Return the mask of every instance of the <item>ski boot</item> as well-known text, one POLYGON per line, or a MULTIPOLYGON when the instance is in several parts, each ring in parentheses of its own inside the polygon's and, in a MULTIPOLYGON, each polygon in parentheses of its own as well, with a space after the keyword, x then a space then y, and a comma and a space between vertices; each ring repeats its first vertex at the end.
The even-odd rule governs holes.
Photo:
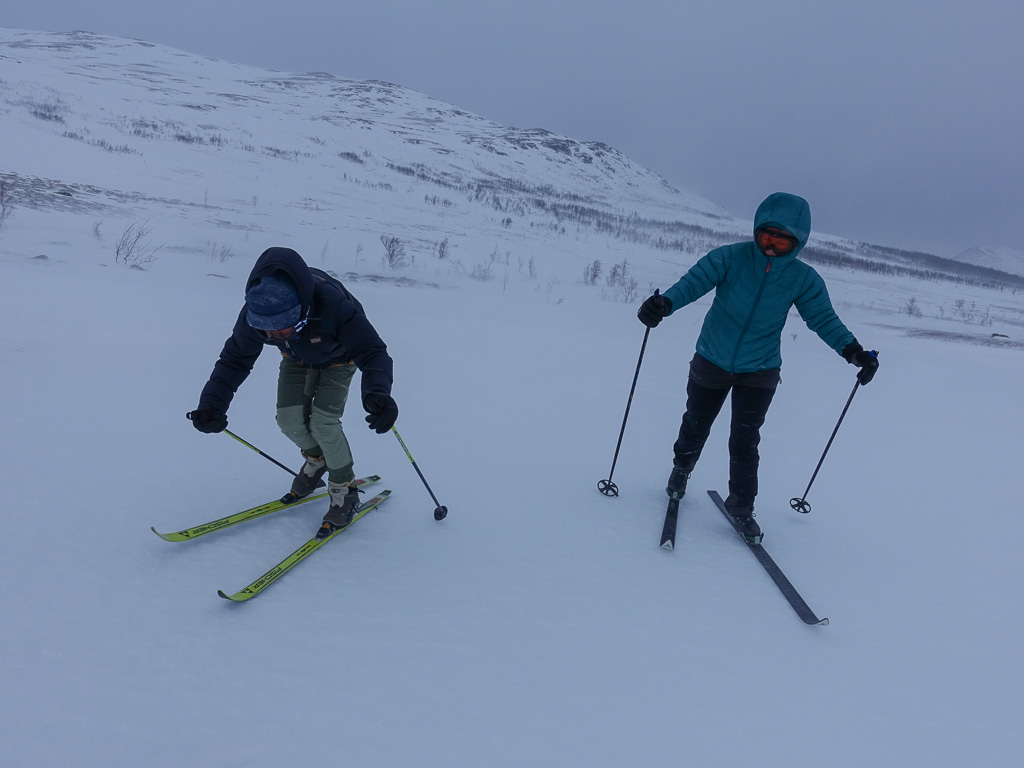
POLYGON ((351 524, 359 505, 359 494, 363 492, 357 488, 346 483, 337 483, 329 482, 328 486, 331 503, 320 528, 316 534, 316 538, 321 539, 328 537, 336 531, 344 528, 351 524))
POLYGON ((688 480, 690 476, 690 472, 680 466, 674 465, 666 486, 666 492, 670 499, 681 499, 685 494, 688 480))
POLYGON ((754 519, 753 504, 740 504, 734 495, 730 494, 725 502, 725 506, 731 517, 737 530, 746 541, 752 544, 760 544, 763 538, 763 534, 758 524, 754 519))
POLYGON ((317 488, 323 485, 322 479, 327 470, 326 461, 323 456, 315 457, 303 452, 305 462, 293 481, 291 490, 281 498, 281 502, 288 504, 306 497, 317 488))

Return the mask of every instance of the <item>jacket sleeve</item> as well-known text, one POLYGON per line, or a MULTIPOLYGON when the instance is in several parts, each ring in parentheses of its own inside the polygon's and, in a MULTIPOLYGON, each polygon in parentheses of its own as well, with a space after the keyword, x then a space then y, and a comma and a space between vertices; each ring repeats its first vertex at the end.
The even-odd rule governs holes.
POLYGON ((262 341, 254 330, 245 321, 245 308, 243 307, 230 336, 225 343, 211 375, 200 396, 199 406, 211 406, 226 412, 238 388, 249 375, 264 346, 262 341))
POLYGON ((695 263, 679 281, 665 291, 663 295, 671 300, 673 312, 695 301, 708 293, 723 281, 728 270, 727 259, 728 249, 723 247, 714 249, 695 263))
POLYGON ((354 312, 341 322, 337 332, 339 338, 344 338, 349 340, 352 359, 361 373, 361 397, 364 402, 367 395, 373 393, 390 395, 393 382, 393 360, 388 354, 386 345, 372 325, 362 312, 354 312))
POLYGON ((832 305, 823 279, 812 269, 808 269, 808 274, 801 291, 794 303, 801 317, 809 328, 840 355, 844 347, 855 340, 854 335, 849 331, 836 314, 832 305))

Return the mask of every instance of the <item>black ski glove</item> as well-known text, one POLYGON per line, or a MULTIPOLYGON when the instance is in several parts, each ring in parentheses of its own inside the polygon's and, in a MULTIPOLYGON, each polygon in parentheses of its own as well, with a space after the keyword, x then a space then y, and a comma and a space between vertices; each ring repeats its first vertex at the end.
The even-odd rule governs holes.
POLYGON ((859 343, 855 341, 845 346, 841 355, 850 363, 855 365, 860 369, 857 374, 857 379, 861 385, 866 385, 871 381, 879 366, 876 351, 865 351, 859 343))
POLYGON ((378 434, 382 434, 390 430, 394 425, 398 416, 398 407, 394 399, 389 395, 377 393, 370 393, 363 399, 363 406, 368 414, 365 419, 371 429, 375 430, 378 434))
POLYGON ((187 414, 187 417, 198 431, 209 434, 222 432, 228 426, 228 421, 225 413, 216 408, 209 406, 200 406, 199 408, 187 414))
POLYGON ((660 323, 662 319, 668 316, 672 311, 673 306, 671 300, 657 293, 647 298, 641 305, 637 313, 638 318, 643 324, 649 328, 654 328, 660 323))

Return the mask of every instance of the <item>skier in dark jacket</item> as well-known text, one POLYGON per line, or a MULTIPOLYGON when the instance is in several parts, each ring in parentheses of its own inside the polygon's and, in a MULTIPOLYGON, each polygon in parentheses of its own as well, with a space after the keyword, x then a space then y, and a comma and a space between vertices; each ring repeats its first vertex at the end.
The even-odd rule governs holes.
POLYGON ((660 320, 715 289, 715 298, 706 316, 690 366, 686 408, 674 450, 673 468, 666 489, 670 498, 681 498, 715 420, 731 389, 732 393, 729 494, 725 504, 742 534, 751 542, 759 542, 762 534, 753 514, 759 456, 760 430, 781 376, 781 334, 791 307, 795 306, 808 327, 841 356, 859 368, 858 381, 868 384, 878 367, 877 356, 864 350, 834 312, 824 282, 813 268, 795 258, 808 240, 811 227, 809 205, 800 196, 775 192, 758 207, 754 222, 754 240, 720 247, 706 254, 671 288, 642 302, 637 316, 649 329, 659 325, 660 320))
POLYGON ((278 383, 277 422, 283 433, 300 448, 305 461, 283 501, 292 502, 311 494, 327 473, 330 506, 317 537, 322 537, 349 524, 359 503, 351 451, 340 421, 355 370, 361 371, 361 399, 370 428, 381 434, 391 429, 399 413, 392 395, 393 362, 384 343, 366 317, 362 306, 339 281, 318 269, 308 267, 296 251, 279 247, 267 249, 258 259, 246 283, 246 301, 199 400, 199 407, 188 415, 196 429, 205 433, 221 432, 228 426, 226 413, 236 390, 248 376, 265 345, 277 347, 282 353, 278 383))

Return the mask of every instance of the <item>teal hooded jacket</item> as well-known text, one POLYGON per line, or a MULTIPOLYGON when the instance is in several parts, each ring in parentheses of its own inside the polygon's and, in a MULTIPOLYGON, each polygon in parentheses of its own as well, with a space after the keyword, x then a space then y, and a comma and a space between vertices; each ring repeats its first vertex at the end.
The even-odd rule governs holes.
POLYGON ((673 313, 715 289, 715 298, 705 318, 696 347, 697 353, 716 365, 731 373, 745 373, 781 367, 781 334, 791 307, 795 306, 806 325, 839 354, 856 339, 836 315, 823 280, 814 269, 796 258, 809 238, 811 223, 809 205, 800 197, 785 193, 773 193, 759 206, 755 215, 754 230, 767 226, 778 227, 792 234, 799 242, 794 251, 784 256, 768 257, 751 241, 722 246, 711 251, 697 262, 681 279, 663 294, 671 301, 673 313))

